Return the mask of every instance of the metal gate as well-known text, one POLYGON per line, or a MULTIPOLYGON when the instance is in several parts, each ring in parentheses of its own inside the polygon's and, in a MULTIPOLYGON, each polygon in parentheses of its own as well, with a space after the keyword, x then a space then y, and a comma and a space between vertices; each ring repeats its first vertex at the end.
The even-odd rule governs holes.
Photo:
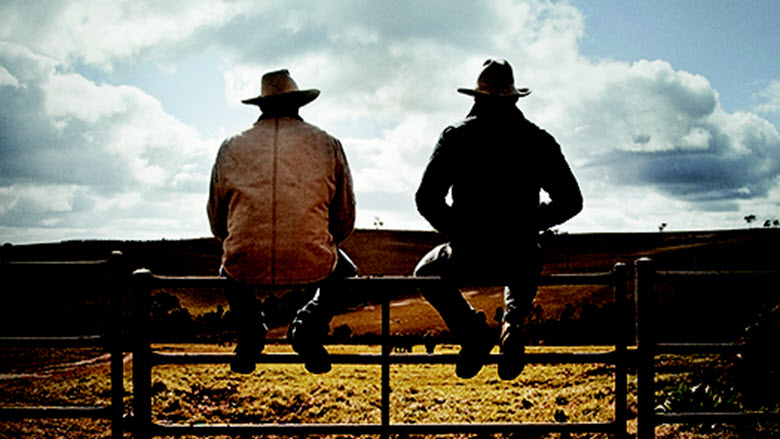
MULTIPOLYGON (((626 266, 618 263, 612 272, 588 274, 566 274, 543 276, 540 285, 610 285, 614 287, 616 305, 625 312, 616 312, 621 321, 615 322, 616 338, 612 351, 600 353, 563 353, 527 354, 528 363, 600 363, 613 365, 615 373, 615 412, 612 422, 596 423, 559 423, 515 424, 497 423, 475 424, 390 424, 390 364, 443 364, 454 363, 455 355, 391 354, 389 298, 400 288, 418 287, 442 281, 435 277, 358 277, 344 280, 348 285, 355 288, 369 286, 380 295, 382 312, 382 352, 377 354, 331 355, 335 364, 377 364, 381 366, 381 422, 377 424, 279 424, 161 425, 152 422, 151 397, 151 367, 163 364, 219 364, 228 362, 232 354, 155 353, 151 349, 147 320, 151 290, 166 288, 221 288, 226 281, 218 277, 182 277, 156 276, 147 270, 141 270, 134 273, 133 283, 137 299, 138 319, 133 351, 134 413, 134 437, 143 438, 161 435, 269 435, 332 434, 361 435, 378 434, 384 437, 394 434, 495 433, 538 432, 606 432, 619 435, 626 431, 627 415, 627 334, 632 334, 626 300, 626 266)), ((269 363, 298 363, 298 356, 290 354, 262 354, 259 361, 269 363)))
MULTIPOLYGON (((155 275, 147 270, 137 270, 131 276, 117 251, 109 259, 100 261, 48 262, 21 262, 3 261, 0 265, 6 280, 22 268, 41 273, 60 270, 78 274, 85 282, 103 276, 111 296, 110 318, 104 334, 75 337, 1 337, 0 347, 50 347, 100 345, 111 355, 111 404, 103 406, 31 407, 0 406, 0 421, 34 418, 101 418, 111 420, 111 438, 121 438, 128 429, 137 439, 163 435, 296 435, 319 434, 368 435, 473 433, 522 433, 531 434, 549 432, 587 433, 605 432, 618 437, 628 437, 628 368, 635 368, 637 375, 637 438, 642 439, 654 438, 656 425, 668 423, 730 423, 780 422, 779 413, 658 413, 655 409, 656 357, 663 352, 679 353, 739 351, 740 346, 729 344, 659 344, 655 335, 656 297, 653 285, 661 279, 732 279, 759 280, 777 286, 778 272, 712 272, 656 271, 650 258, 636 260, 633 279, 629 279, 629 267, 619 262, 609 273, 543 275, 539 285, 610 285, 613 289, 616 309, 615 340, 609 351, 596 353, 528 353, 528 363, 597 363, 611 365, 614 371, 614 413, 611 421, 591 423, 535 423, 395 424, 390 422, 390 366, 398 364, 452 364, 457 356, 450 354, 392 354, 390 335, 390 303, 393 292, 401 288, 416 288, 442 280, 431 277, 357 277, 343 280, 352 287, 372 287, 381 297, 381 354, 349 354, 331 355, 335 364, 368 364, 381 366, 381 418, 378 424, 256 424, 166 425, 153 422, 151 372, 153 367, 164 364, 223 364, 229 362, 232 354, 213 353, 201 354, 156 352, 152 350, 148 324, 151 290, 163 288, 221 288, 226 280, 218 277, 176 277, 155 275), (123 418, 123 352, 131 352, 133 356, 133 410, 130 416, 123 418), (122 327, 123 314, 129 286, 133 286, 133 328, 122 327), (628 300, 629 286, 633 282, 634 310, 628 300), (125 341, 121 334, 127 329, 133 336, 125 341)), ((291 354, 262 354, 259 360, 264 363, 285 364, 299 363, 298 357, 291 354)), ((489 362, 497 361, 494 353, 489 362)))

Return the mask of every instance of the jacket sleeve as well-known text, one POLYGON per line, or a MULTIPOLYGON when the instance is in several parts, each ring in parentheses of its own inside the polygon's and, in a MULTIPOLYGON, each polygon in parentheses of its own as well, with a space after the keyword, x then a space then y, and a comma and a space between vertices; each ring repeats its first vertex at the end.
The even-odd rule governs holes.
POLYGON ((356 211, 356 205, 353 182, 350 169, 340 141, 334 139, 335 143, 335 156, 336 160, 334 172, 336 181, 336 189, 334 198, 331 202, 329 210, 329 230, 337 245, 344 241, 354 230, 356 211))
POLYGON ((548 166, 544 173, 541 187, 550 196, 550 202, 540 204, 538 212, 538 229, 542 231, 567 221, 579 213, 583 207, 583 198, 578 183, 569 166, 557 142, 548 133, 543 134, 548 138, 547 142, 549 146, 548 166))
POLYGON ((228 204, 222 193, 219 169, 220 159, 222 149, 221 147, 212 170, 210 183, 209 196, 207 204, 207 213, 211 230, 214 236, 220 240, 224 240, 228 234, 227 222, 228 204))
POLYGON ((421 181, 415 196, 415 200, 418 212, 438 231, 451 239, 455 228, 452 207, 445 201, 453 182, 453 152, 448 135, 453 128, 447 127, 441 135, 422 177, 421 181))

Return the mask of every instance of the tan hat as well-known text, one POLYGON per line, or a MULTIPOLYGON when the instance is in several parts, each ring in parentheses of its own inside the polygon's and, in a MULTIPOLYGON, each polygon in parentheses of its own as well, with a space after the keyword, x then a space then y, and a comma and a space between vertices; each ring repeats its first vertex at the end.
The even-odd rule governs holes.
POLYGON ((242 103, 253 105, 278 104, 283 103, 286 105, 302 106, 308 104, 319 96, 320 91, 315 89, 304 90, 300 90, 287 69, 283 69, 264 74, 261 83, 261 94, 254 98, 242 100, 242 103))
POLYGON ((502 59, 488 59, 483 64, 484 67, 477 80, 477 88, 473 89, 469 88, 457 88, 458 92, 471 96, 484 95, 504 97, 524 97, 530 94, 531 90, 527 88, 515 88, 512 68, 506 60, 502 59))

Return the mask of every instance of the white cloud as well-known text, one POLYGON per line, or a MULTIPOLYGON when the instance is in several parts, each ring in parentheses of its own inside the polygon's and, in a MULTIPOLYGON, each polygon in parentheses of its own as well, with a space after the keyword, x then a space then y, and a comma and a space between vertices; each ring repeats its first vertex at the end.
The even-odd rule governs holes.
POLYGON ((436 136, 430 134, 441 128, 437 125, 433 126, 428 118, 421 116, 407 118, 390 130, 384 130, 382 138, 364 139, 346 139, 344 143, 353 167, 357 164, 355 183, 358 192, 372 193, 401 193, 410 194, 414 192, 421 176, 421 168, 431 151, 436 140, 436 136))
POLYGON ((757 93, 754 97, 756 99, 760 102, 754 109, 757 113, 770 114, 776 114, 780 112, 780 80, 773 80, 761 91, 757 93))
POLYGON ((680 139, 681 143, 680 144, 681 148, 687 150, 705 150, 709 147, 712 140, 712 134, 708 131, 700 127, 693 127, 687 134, 680 139))
POLYGON ((0 65, 0 87, 7 86, 13 87, 17 87, 20 85, 18 80, 12 75, 4 68, 0 65))
MULTIPOLYGON (((754 114, 725 112, 718 103, 718 95, 705 78, 687 72, 674 70, 668 63, 661 61, 641 61, 631 64, 612 61, 593 62, 573 57, 572 65, 558 66, 569 74, 569 78, 559 78, 561 87, 547 103, 537 90, 521 104, 528 103, 530 117, 541 116, 541 124, 558 138, 583 184, 587 206, 584 215, 601 214, 606 208, 596 207, 587 200, 598 201, 606 196, 605 191, 617 192, 628 191, 630 187, 663 194, 671 199, 688 202, 686 209, 708 211, 713 202, 722 201, 721 206, 737 209, 740 205, 735 200, 764 196, 775 183, 774 177, 780 172, 780 137, 772 125, 754 114), (608 181, 609 186, 594 185, 594 181, 608 181)), ((675 203, 663 203, 667 216, 675 215, 675 203)), ((651 216, 655 213, 639 204, 634 206, 643 215, 651 216)), ((618 203, 608 209, 618 208, 618 203)))
POLYGON ((0 60, 9 82, 12 81, 17 85, 25 86, 29 83, 34 84, 40 84, 45 82, 54 71, 55 67, 58 63, 55 59, 37 54, 24 46, 4 41, 0 41, 0 60), (10 66, 13 66, 13 70, 9 71, 10 66))
POLYGON ((209 0, 197 1, 169 1, 163 2, 135 1, 72 1, 17 2, 7 2, 0 10, 5 18, 0 20, 0 37, 7 40, 25 43, 35 51, 68 63, 78 61, 110 72, 116 63, 137 55, 142 52, 182 41, 205 28, 222 24, 240 13, 240 4, 209 0))
POLYGON ((133 92, 130 87, 115 87, 107 85, 98 85, 77 74, 59 74, 51 76, 48 82, 41 85, 46 97, 44 107, 45 112, 56 119, 74 118, 92 124, 103 118, 107 119, 126 110, 121 90, 127 91, 126 95, 133 92))
MULTIPOLYGON (((103 236, 127 236, 117 224, 126 224, 127 218, 151 215, 170 228, 158 231, 162 236, 188 230, 182 223, 198 217, 191 211, 184 219, 181 215, 195 207, 178 205, 194 195, 198 198, 198 213, 204 209, 209 167, 214 141, 202 139, 197 131, 164 112, 159 101, 134 87, 126 86, 99 85, 76 73, 61 73, 49 59, 10 44, 2 44, 0 48, 0 65, 24 87, 0 87, 0 98, 16 111, 0 114, 0 130, 3 140, 0 221, 11 238, 29 229, 34 236, 48 236, 52 229, 60 229, 65 233, 91 233, 103 236), (167 209, 154 209, 154 198, 166 199, 167 209)), ((205 220, 194 221, 205 232, 205 220)))

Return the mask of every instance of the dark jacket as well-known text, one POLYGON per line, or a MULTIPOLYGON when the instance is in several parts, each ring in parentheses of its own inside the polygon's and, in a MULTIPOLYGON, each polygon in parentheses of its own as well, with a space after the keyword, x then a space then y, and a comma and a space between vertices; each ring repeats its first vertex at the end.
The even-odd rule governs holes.
POLYGON ((466 119, 445 129, 441 135, 428 164, 416 195, 416 202, 419 211, 437 231, 447 236, 452 245, 454 256, 471 266, 495 264, 497 259, 505 259, 509 248, 516 255, 505 264, 512 264, 536 252, 539 232, 566 221, 582 210, 582 197, 579 187, 555 139, 549 134, 526 119, 520 110, 511 102, 501 107, 476 104, 466 119), (540 190, 547 192, 551 201, 540 205, 540 190), (451 206, 446 200, 451 189, 451 206))

